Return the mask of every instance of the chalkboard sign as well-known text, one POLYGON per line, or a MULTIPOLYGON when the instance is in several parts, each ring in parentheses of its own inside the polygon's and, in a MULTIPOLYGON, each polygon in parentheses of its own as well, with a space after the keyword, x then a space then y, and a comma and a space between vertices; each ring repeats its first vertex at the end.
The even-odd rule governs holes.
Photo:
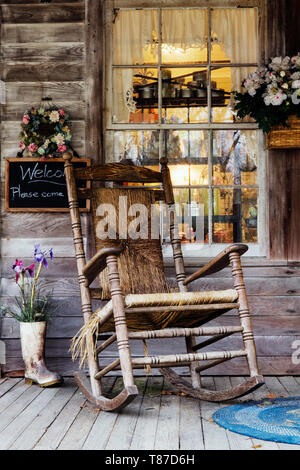
MULTIPOLYGON (((45 161, 41 161, 34 158, 8 158, 6 161, 6 171, 5 194, 6 210, 12 212, 68 212, 68 203, 66 183, 64 173, 64 159, 53 159, 45 161)), ((91 162, 90 159, 73 159, 72 161, 76 168, 89 166, 91 162)), ((79 200, 79 206, 81 211, 89 211, 89 201, 83 200, 79 200)), ((83 182, 82 187, 87 187, 88 182, 83 182)))

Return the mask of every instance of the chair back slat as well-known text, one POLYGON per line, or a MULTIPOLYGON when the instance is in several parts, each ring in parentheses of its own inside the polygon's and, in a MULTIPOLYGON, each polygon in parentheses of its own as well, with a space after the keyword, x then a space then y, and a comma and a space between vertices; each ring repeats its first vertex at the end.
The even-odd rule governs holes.
MULTIPOLYGON (((142 294, 158 292, 166 292, 168 288, 164 273, 162 252, 160 239, 151 237, 151 205, 155 204, 154 191, 149 189, 132 189, 128 188, 98 188, 93 191, 91 204, 96 251, 116 244, 123 245, 123 250, 118 257, 118 264, 122 291, 124 295, 131 294, 142 294), (144 232, 143 238, 134 239, 129 232, 133 217, 129 215, 129 209, 136 204, 140 204, 145 211, 145 215, 142 219, 144 232), (104 239, 103 230, 106 220, 110 220, 111 233, 109 238, 104 239), (112 213, 105 213, 112 207, 112 213)), ((107 270, 105 269, 100 275, 100 285, 102 289, 102 300, 109 299, 110 294, 107 270)))
POLYGON ((123 182, 150 183, 162 183, 162 177, 161 173, 144 167, 140 167, 132 165, 119 163, 111 163, 105 165, 88 167, 75 169, 74 172, 75 178, 83 180, 123 182))

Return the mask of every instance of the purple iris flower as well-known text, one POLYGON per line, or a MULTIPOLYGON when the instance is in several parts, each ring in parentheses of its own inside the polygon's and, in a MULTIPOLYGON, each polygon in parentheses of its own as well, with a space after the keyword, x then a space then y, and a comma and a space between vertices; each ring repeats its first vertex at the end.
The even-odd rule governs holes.
POLYGON ((33 277, 34 273, 34 267, 35 267, 34 263, 27 267, 24 267, 23 262, 23 261, 16 259, 14 264, 12 267, 12 268, 16 273, 16 284, 18 281, 20 273, 24 273, 27 271, 30 276, 33 277))
POLYGON ((49 255, 52 261, 53 257, 53 252, 52 248, 48 250, 42 250, 40 246, 40 244, 35 244, 34 247, 34 258, 36 262, 40 263, 42 262, 44 267, 48 267, 47 255, 49 255))

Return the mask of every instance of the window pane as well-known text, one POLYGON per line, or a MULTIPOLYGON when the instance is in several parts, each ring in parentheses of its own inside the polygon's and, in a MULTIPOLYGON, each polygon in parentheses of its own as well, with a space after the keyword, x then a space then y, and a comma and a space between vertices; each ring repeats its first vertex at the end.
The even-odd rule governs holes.
POLYGON ((176 204, 179 235, 183 242, 196 243, 194 242, 202 243, 207 242, 208 238, 208 189, 187 189, 174 189, 175 204, 176 204))
POLYGON ((158 48, 157 44, 158 32, 158 10, 138 10, 117 10, 113 26, 113 61, 114 65, 127 65, 150 64, 156 64, 158 61, 158 48))
POLYGON ((164 123, 179 123, 208 122, 207 103, 207 68, 162 68, 162 115, 164 123))
POLYGON ((227 131, 223 130, 213 132, 213 184, 222 186, 227 185, 255 185, 257 182, 257 166, 258 144, 258 131, 235 131, 231 130, 227 131))
POLYGON ((162 63, 199 63, 207 61, 207 40, 208 32, 207 9, 171 9, 173 10, 164 9, 162 12, 162 63))
POLYGON ((107 133, 106 142, 107 155, 112 156, 110 159, 106 158, 106 161, 112 161, 117 162, 124 159, 130 159, 136 164, 145 166, 158 165, 158 131, 150 131, 116 131, 107 133))
POLYGON ((175 130, 171 131, 167 130, 163 132, 163 154, 168 158, 173 185, 208 185, 208 136, 206 131, 181 131, 175 130))
POLYGON ((258 39, 258 20, 257 9, 253 8, 236 8, 232 9, 214 9, 212 12, 212 38, 214 46, 220 47, 212 47, 212 61, 222 61, 225 57, 232 63, 257 63, 258 39))
POLYGON ((213 243, 248 242, 257 243, 257 189, 213 189, 213 243))
POLYGON ((130 68, 120 69, 117 68, 113 70, 113 123, 153 123, 158 122, 157 99, 158 79, 158 70, 145 68, 139 69, 134 69, 130 68))
MULTIPOLYGON (((241 91, 241 83, 248 75, 248 74, 257 69, 249 67, 218 67, 220 68, 213 69, 211 73, 212 91, 212 118, 214 122, 232 122, 234 114, 232 110, 232 105, 230 97, 231 91, 241 91)), ((243 122, 254 122, 249 118, 244 118, 243 122)))

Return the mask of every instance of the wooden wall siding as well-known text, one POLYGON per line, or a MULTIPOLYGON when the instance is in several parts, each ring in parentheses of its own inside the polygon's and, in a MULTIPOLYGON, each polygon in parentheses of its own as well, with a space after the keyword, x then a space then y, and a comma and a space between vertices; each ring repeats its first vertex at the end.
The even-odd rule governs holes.
MULTIPOLYGON (((300 223, 298 202, 299 198, 299 172, 300 150, 289 151, 281 150, 273 150, 268 152, 269 215, 270 255, 271 259, 278 260, 300 261, 300 239, 297 234, 299 233, 300 223)), ((267 36, 268 50, 268 57, 280 56, 287 55, 291 56, 299 52, 300 37, 299 18, 297 11, 300 3, 296 0, 274 0, 267 2, 273 7, 268 9, 268 32, 267 36)))
MULTIPOLYGON (((51 4, 42 4, 37 0, 0 0, 0 14, 3 13, 3 21, 0 25, 1 63, 0 79, 6 79, 6 105, 0 106, 1 118, 1 168, 3 176, 4 158, 16 156, 18 140, 19 124, 23 112, 30 104, 38 104, 42 96, 52 96, 55 102, 70 111, 74 121, 73 132, 73 144, 78 153, 92 158, 98 162, 102 161, 101 121, 102 109, 98 94, 101 87, 101 32, 96 24, 101 2, 96 0, 76 1, 52 0, 51 4), (92 109, 93 102, 98 104, 92 109)), ((300 267, 288 265, 286 241, 286 207, 297 205, 297 199, 288 194, 279 193, 278 187, 288 187, 288 172, 286 152, 269 155, 271 247, 273 257, 282 261, 244 260, 246 282, 252 314, 260 369, 263 374, 300 374, 300 366, 292 365, 293 342, 300 339, 300 267)), ((10 304, 16 291, 11 266, 16 256, 23 257, 25 263, 30 261, 34 242, 39 242, 44 246, 54 246, 55 257, 48 270, 44 271, 42 277, 54 291, 58 308, 49 326, 46 351, 49 367, 70 376, 77 367, 71 360, 68 350, 71 337, 82 324, 79 295, 68 214, 13 214, 5 213, 2 194, 1 204, 2 254, 0 269, 1 282, 0 294, 3 304, 10 304)), ((264 0, 264 6, 268 10, 269 20, 265 35, 270 41, 265 43, 265 56, 274 55, 280 52, 284 44, 282 28, 282 18, 288 18, 282 9, 285 5, 283 0, 264 0)), ((0 338, 4 338, 7 349, 7 372, 23 368, 20 349, 18 324, 12 319, 5 317, 0 322, 0 338)), ((220 289, 232 286, 229 269, 194 284, 195 289, 220 289)), ((241 375, 248 372, 244 359, 236 359, 211 370, 207 374, 241 375)), ((164 353, 172 343, 163 341, 149 344, 150 352, 164 353)), ((218 347, 240 347, 240 339, 236 336, 217 343, 218 347)), ((220 320, 225 325, 235 323, 237 317, 230 312, 220 320)), ((175 280, 174 269, 168 265, 166 273, 172 285, 175 280)), ((117 354, 113 348, 103 357, 103 365, 117 354)), ((133 355, 142 355, 143 351, 141 344, 136 341, 133 351, 133 355)), ((84 235, 88 236, 90 228, 87 215, 84 215, 84 235)), ((138 0, 138 6, 151 5, 150 1, 138 0)), ((212 0, 208 3, 215 6, 225 0, 212 0)), ((253 0, 241 0, 241 5, 253 4, 253 0)), ((198 0, 192 0, 193 5, 198 5, 198 0)), ((174 7, 180 1, 174 0, 174 7)))
POLYGON ((86 151, 89 156, 99 163, 104 163, 103 142, 103 130, 102 126, 104 107, 101 92, 102 88, 102 75, 104 51, 103 40, 103 29, 98 27, 103 23, 103 0, 96 1, 92 0, 86 0, 86 17, 85 32, 86 54, 86 83, 87 105, 86 114, 87 112, 86 127, 86 151))
MULTIPOLYGON (((50 274, 65 286, 64 298, 68 299, 68 295, 79 295, 76 286, 70 289, 71 271, 66 279, 59 263, 65 259, 73 260, 74 253, 68 214, 49 214, 37 213, 11 214, 5 212, 3 197, 3 180, 5 157, 15 157, 18 150, 21 116, 29 106, 38 105, 44 96, 51 96, 54 102, 70 112, 72 121, 73 147, 80 155, 85 156, 86 103, 85 44, 85 1, 53 1, 49 3, 41 3, 37 0, 17 1, 0 1, 0 34, 1 56, 0 79, 6 81, 6 104, 0 106, 1 114, 1 197, 0 201, 1 231, 1 302, 11 304, 14 286, 11 267, 12 260, 18 256, 31 258, 34 242, 40 242, 42 246, 48 247, 53 246, 56 256, 56 260, 49 269, 50 274)), ((17 345, 18 341, 13 333, 11 340, 16 341, 16 345, 11 344, 13 353, 8 352, 8 369, 14 368, 14 358, 20 361, 20 350, 17 345)), ((73 311, 66 308, 72 304, 70 298, 59 311, 62 319, 73 311)), ((5 318, 0 325, 0 338, 8 330, 11 320, 5 318)), ((87 230, 84 222, 84 236, 87 230)), ((69 341, 62 340, 66 346, 69 341)), ((80 314, 77 308, 75 315, 80 314)), ((67 357, 67 349, 63 356, 67 357)))

